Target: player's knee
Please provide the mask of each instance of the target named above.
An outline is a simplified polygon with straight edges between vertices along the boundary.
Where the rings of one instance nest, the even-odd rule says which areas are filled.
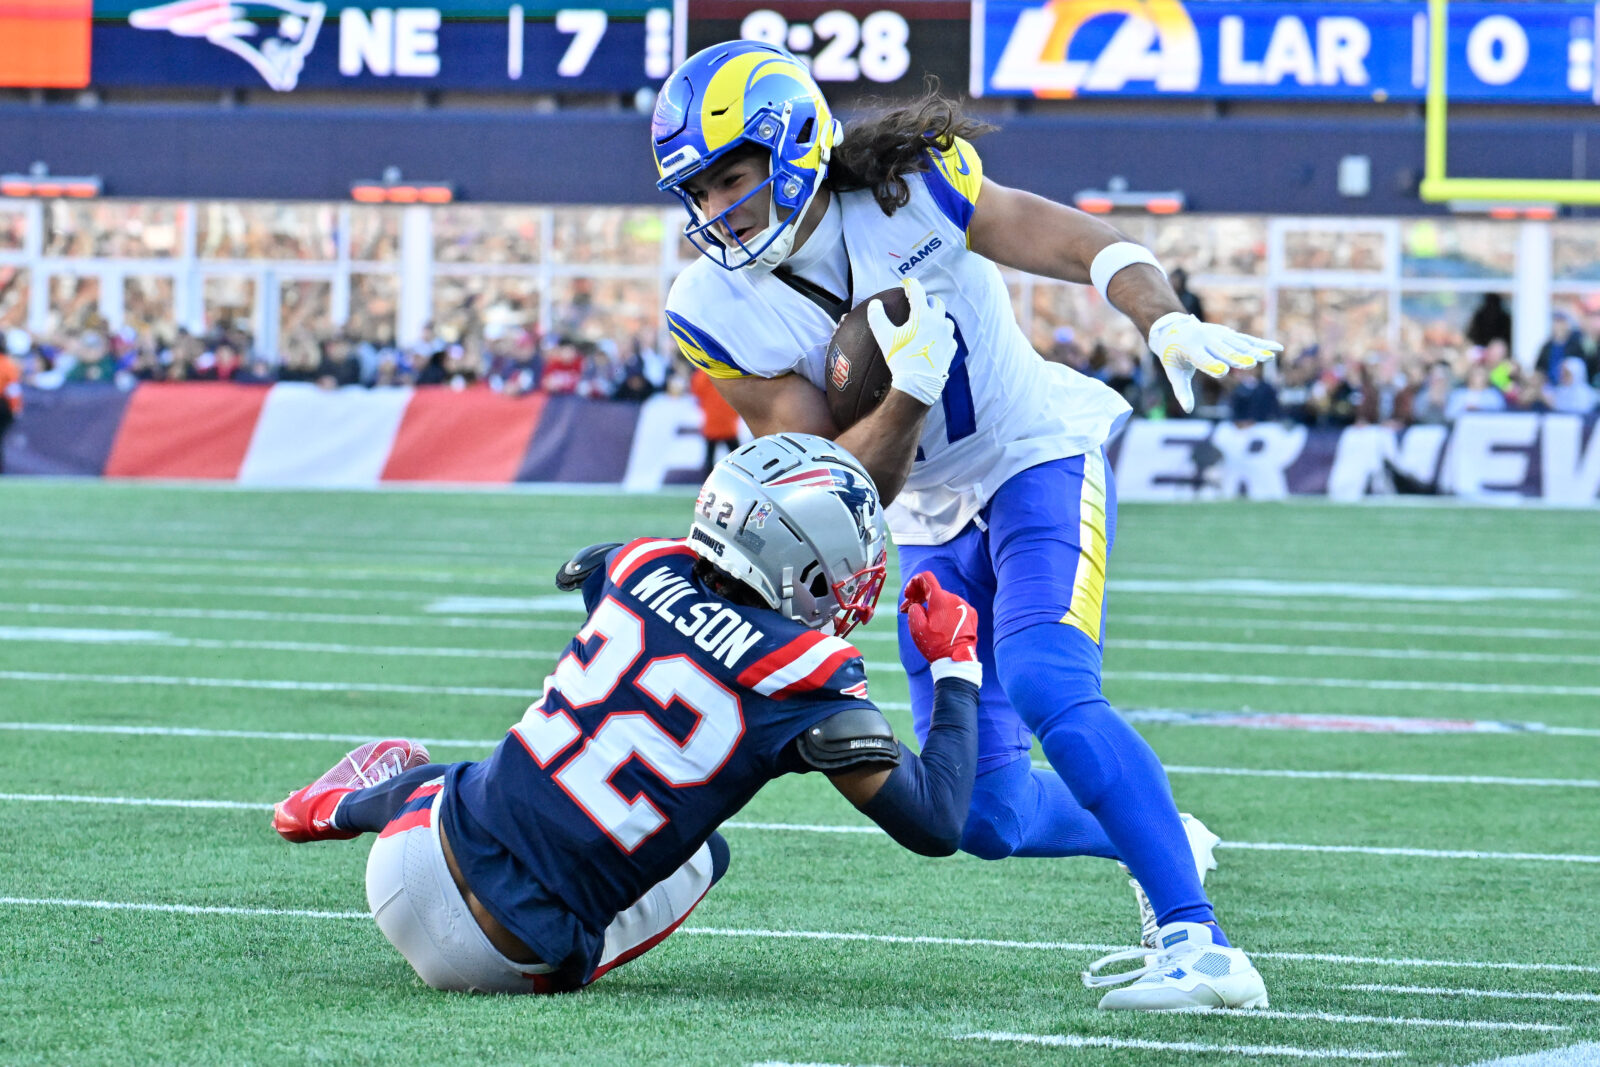
[[[984,860],[999,860],[1011,855],[1022,845],[1022,819],[1009,790],[985,789],[981,777],[974,789],[970,810],[960,843],[960,850]]]
[[[1111,710],[1101,691],[1098,648],[1079,632],[1066,624],[1051,623],[1030,627],[1005,639],[997,648],[998,676],[1007,697],[1025,723],[1038,735],[1055,723],[1083,718]]]

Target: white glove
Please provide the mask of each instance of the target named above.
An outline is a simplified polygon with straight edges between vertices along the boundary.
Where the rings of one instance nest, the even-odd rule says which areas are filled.
[[[1152,324],[1148,337],[1149,346],[1163,366],[1177,399],[1185,412],[1193,411],[1194,401],[1191,381],[1194,371],[1198,370],[1214,378],[1221,378],[1229,368],[1248,368],[1283,351],[1281,344],[1242,333],[1221,325],[1204,323],[1193,316],[1182,312],[1170,312]]]
[[[904,325],[896,326],[891,323],[880,300],[873,300],[868,307],[868,324],[891,372],[892,387],[909,395],[928,407],[938,402],[946,381],[949,367],[956,354],[953,321],[947,317],[943,301],[937,297],[929,298],[920,282],[914,278],[903,281],[910,307],[909,315]]]

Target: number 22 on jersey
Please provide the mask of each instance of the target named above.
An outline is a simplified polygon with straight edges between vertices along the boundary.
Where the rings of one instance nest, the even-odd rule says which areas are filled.
[[[579,750],[554,771],[553,778],[586,815],[625,852],[632,853],[668,820],[642,791],[630,800],[610,780],[632,758],[673,789],[705,784],[721,769],[745,732],[740,699],[683,653],[653,658],[633,672],[644,651],[644,622],[610,595],[601,601],[577,636],[585,646],[598,637],[600,642],[584,664],[572,650],[562,657],[546,690],[555,689],[574,711],[605,704],[606,714]],[[584,735],[582,729],[565,710],[546,714],[543,700],[530,707],[521,722],[512,728],[540,768],[547,768]],[[615,709],[617,687],[632,670],[631,687],[665,710],[676,700],[697,718],[694,726],[681,744],[645,710]]]

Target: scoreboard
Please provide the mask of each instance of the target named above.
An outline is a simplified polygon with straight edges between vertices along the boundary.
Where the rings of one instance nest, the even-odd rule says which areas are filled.
[[[1269,98],[1292,100],[1421,100],[1426,90],[1427,0],[769,0],[573,0],[558,6],[531,0],[0,0],[0,86],[52,88],[147,87],[296,90],[374,89],[632,93],[655,88],[684,56],[710,44],[742,37],[781,45],[807,61],[822,86],[894,98],[920,92],[930,73],[950,92],[1016,97]],[[1454,0],[1448,6],[1447,72],[1450,100],[1587,105],[1600,101],[1600,32],[1596,4],[1545,0]]]

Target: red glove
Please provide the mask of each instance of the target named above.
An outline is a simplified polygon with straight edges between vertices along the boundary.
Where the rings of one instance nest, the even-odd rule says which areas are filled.
[[[911,634],[918,649],[933,666],[935,679],[955,674],[981,684],[981,668],[977,659],[978,616],[976,610],[958,595],[942,589],[931,572],[922,572],[913,577],[906,586],[900,611],[908,616]]]

